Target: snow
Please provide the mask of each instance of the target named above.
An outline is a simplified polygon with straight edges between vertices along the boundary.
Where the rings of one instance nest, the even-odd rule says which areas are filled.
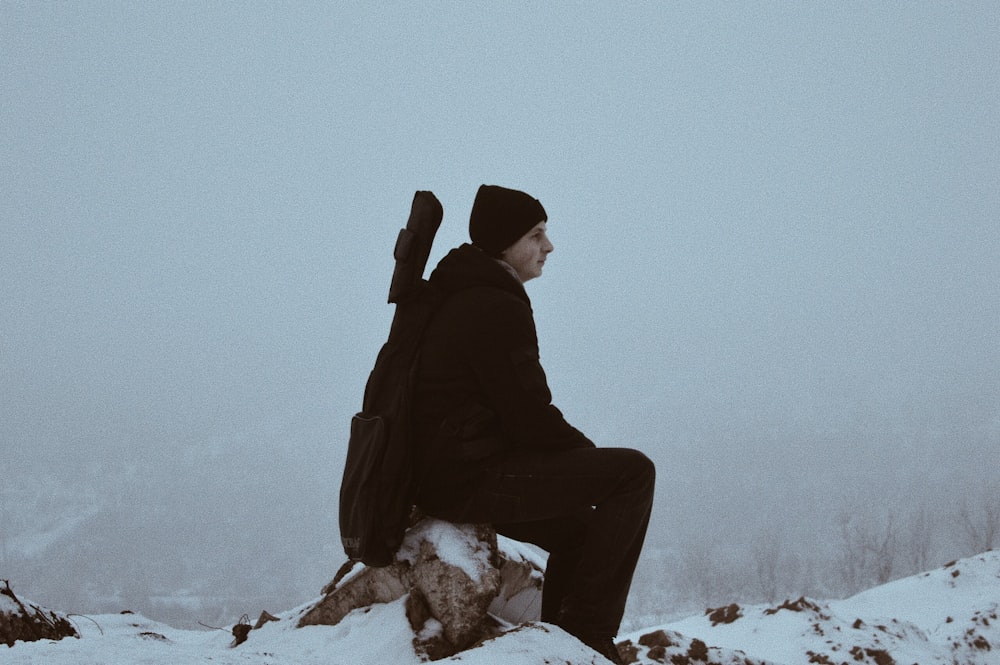
[[[0,594],[0,612],[17,612],[19,609],[17,605],[14,600],[5,595]]]
[[[547,562],[547,555],[542,551],[529,544],[513,540],[502,535],[497,535],[498,548],[508,560],[517,561],[524,561],[529,563],[540,570],[544,570]]]
[[[987,552],[914,577],[899,580],[842,600],[820,601],[805,598],[773,605],[731,606],[725,612],[707,613],[619,637],[630,641],[639,664],[693,661],[695,652],[706,653],[708,662],[747,665],[809,665],[813,663],[884,663],[932,665],[937,664],[1000,665],[1000,552]],[[182,630],[132,614],[69,616],[82,637],[32,643],[18,642],[13,648],[0,647],[0,664],[53,665],[169,665],[208,662],[219,665],[360,665],[391,662],[395,665],[411,665],[422,662],[412,645],[414,635],[405,614],[405,598],[350,613],[338,626],[293,627],[312,602],[278,616],[280,620],[251,631],[247,642],[233,648],[231,632]],[[606,665],[607,661],[558,628],[533,621],[510,630],[480,646],[443,661],[475,665],[536,665],[542,663]],[[503,542],[504,551],[519,552],[517,543]],[[528,548],[523,556],[538,557]]]
[[[397,665],[415,665],[422,662],[412,647],[413,633],[405,614],[405,597],[391,603],[373,606],[366,611],[354,611],[336,626],[312,626],[293,628],[300,609],[280,616],[280,620],[251,631],[248,642],[232,648],[233,637],[229,632],[177,630],[137,615],[102,615],[91,617],[93,622],[71,616],[82,638],[32,643],[20,642],[10,649],[0,646],[0,662],[22,665],[169,665],[209,662],[218,665],[355,665],[390,663]],[[461,662],[467,665],[535,665],[542,662],[606,665],[607,661],[558,628],[529,623],[477,648],[440,662]]]
[[[755,658],[786,665],[808,665],[819,661],[815,655],[825,656],[833,663],[877,662],[875,654],[886,651],[898,665],[921,664],[1000,664],[1000,552],[988,552],[923,574],[889,583],[847,599],[827,602],[803,599],[782,609],[776,606],[749,606],[739,608],[740,616],[730,623],[714,622],[708,613],[692,617],[661,627],[718,647],[741,650]],[[629,636],[636,641],[647,629]]]
[[[415,563],[419,554],[421,543],[426,541],[431,544],[438,557],[444,562],[462,569],[470,579],[478,583],[481,579],[481,573],[489,568],[490,552],[479,540],[472,525],[455,525],[431,519],[425,519],[407,531],[398,554],[399,558]],[[475,553],[473,557],[466,556],[471,551]]]

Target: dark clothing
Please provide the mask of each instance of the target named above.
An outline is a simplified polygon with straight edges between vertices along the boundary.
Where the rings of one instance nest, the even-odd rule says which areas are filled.
[[[575,450],[548,452],[521,452],[505,455],[490,464],[482,482],[470,498],[437,512],[437,516],[451,521],[469,523],[492,522],[498,532],[514,539],[533,543],[550,552],[545,575],[541,620],[561,625],[574,635],[590,634],[608,637],[616,635],[625,609],[629,587],[642,546],[652,503],[655,475],[652,463],[639,451],[621,448],[583,448]]]
[[[551,403],[551,395],[539,358],[538,344],[530,301],[520,281],[499,263],[472,245],[462,245],[445,256],[430,276],[430,282],[444,293],[446,300],[425,333],[415,394],[415,425],[421,446],[421,475],[426,477],[424,501],[436,506],[435,489],[445,490],[446,505],[453,503],[456,488],[475,486],[483,469],[482,459],[498,453],[519,450],[565,450],[595,446],[591,441],[565,421],[560,411]]]
[[[476,247],[465,245],[451,251],[432,273],[430,280],[447,298],[425,334],[415,393],[415,423],[419,441],[418,504],[429,514],[455,522],[491,522],[499,533],[540,546],[550,553],[545,577],[542,620],[559,624],[578,637],[611,638],[617,633],[651,510],[655,471],[644,454],[630,449],[599,448],[567,422],[553,404],[540,359],[530,300],[517,277]]]

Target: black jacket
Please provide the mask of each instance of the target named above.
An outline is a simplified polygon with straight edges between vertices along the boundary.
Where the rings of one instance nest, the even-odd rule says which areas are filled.
[[[425,333],[417,379],[414,405],[420,464],[418,471],[423,487],[454,486],[471,483],[494,456],[517,451],[562,450],[595,445],[567,422],[551,401],[551,395],[539,358],[538,344],[530,301],[520,281],[506,268],[474,246],[466,244],[450,251],[433,271],[429,281],[444,293],[446,299]]]

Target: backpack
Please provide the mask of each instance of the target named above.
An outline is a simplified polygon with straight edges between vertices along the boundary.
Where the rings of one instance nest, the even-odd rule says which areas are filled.
[[[361,411],[352,418],[346,459],[340,492],[339,525],[343,548],[348,557],[374,567],[386,566],[392,562],[409,522],[415,494],[413,471],[415,456],[411,418],[414,384],[418,357],[424,331],[443,298],[440,292],[422,277],[435,234],[443,216],[442,205],[430,191],[416,191],[406,227],[400,230],[394,250],[395,266],[387,302],[396,306],[387,340],[381,348],[367,382]]]

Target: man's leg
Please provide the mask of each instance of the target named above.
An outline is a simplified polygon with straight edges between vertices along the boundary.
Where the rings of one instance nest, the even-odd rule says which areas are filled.
[[[572,588],[577,566],[581,556],[588,523],[593,509],[588,507],[582,514],[577,515],[530,522],[495,524],[497,532],[512,539],[537,545],[549,553],[546,565],[542,595],[541,620],[548,623],[556,623],[564,600]]]
[[[612,448],[586,448],[567,451],[516,453],[498,460],[468,503],[448,519],[470,522],[489,522],[500,526],[501,532],[514,533],[511,525],[586,516],[582,542],[575,565],[568,559],[556,567],[557,583],[564,591],[557,622],[574,634],[613,637],[618,632],[632,577],[643,543],[651,509],[655,478],[655,468],[646,456],[636,450]]]

